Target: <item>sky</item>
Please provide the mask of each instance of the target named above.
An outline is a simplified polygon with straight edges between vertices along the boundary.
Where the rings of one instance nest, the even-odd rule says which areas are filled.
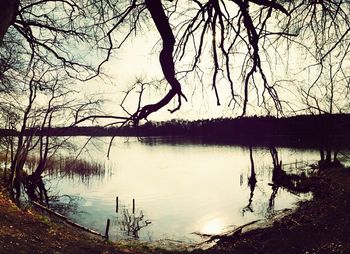
[[[103,70],[110,78],[101,80],[97,78],[82,85],[84,93],[88,95],[98,93],[106,100],[103,109],[112,114],[117,115],[122,113],[119,105],[124,95],[124,93],[139,77],[145,81],[158,80],[163,78],[158,58],[160,49],[159,44],[159,35],[155,32],[131,38],[121,49],[114,51],[110,61],[104,65]],[[209,75],[206,84],[196,82],[190,79],[185,80],[181,80],[183,92],[189,100],[187,102],[183,101],[181,109],[172,114],[167,110],[175,107],[176,100],[157,112],[150,115],[149,120],[153,120],[160,121],[174,119],[187,119],[191,120],[211,118],[232,117],[239,115],[242,111],[239,109],[234,111],[228,104],[231,98],[228,85],[222,81],[219,85],[219,92],[222,105],[218,106],[216,102],[215,94],[211,86],[211,79]],[[168,88],[163,84],[158,91],[154,90],[147,94],[145,99],[151,103],[158,101]],[[132,112],[137,102],[136,97],[128,99],[127,104]],[[257,108],[256,111],[249,111],[253,114],[260,114],[261,109]],[[274,64],[275,68],[280,64],[277,60]],[[284,75],[282,70],[280,75]],[[236,83],[242,81],[238,79]],[[296,61],[295,65],[299,65]]]
[[[104,65],[103,70],[110,78],[101,80],[98,78],[81,84],[83,92],[88,95],[98,93],[106,100],[104,109],[112,114],[121,114],[119,105],[124,96],[124,92],[139,78],[148,81],[163,79],[163,75],[161,69],[158,58],[160,49],[159,44],[159,37],[158,33],[154,32],[131,38],[121,49],[113,52],[111,59]],[[158,121],[167,120],[175,118],[180,119],[188,119],[192,120],[206,118],[216,118],[224,116],[228,117],[232,115],[232,111],[226,106],[217,106],[214,92],[211,89],[208,84],[202,89],[202,84],[197,85],[187,84],[190,82],[182,82],[184,92],[189,101],[184,101],[180,110],[172,114],[167,110],[177,106],[171,103],[166,107],[152,114],[148,119]],[[153,90],[151,94],[148,93],[145,99],[149,102],[153,103],[160,99],[166,90],[164,84],[158,91]],[[130,100],[126,104],[130,106],[130,111],[137,102],[136,98],[130,97]]]
[[[115,115],[124,114],[119,105],[123,98],[126,90],[139,78],[146,82],[164,79],[158,59],[161,48],[160,36],[155,29],[145,29],[138,32],[137,36],[131,36],[121,49],[114,50],[111,59],[104,65],[103,70],[109,77],[108,79],[95,79],[86,83],[82,84],[82,90],[88,97],[96,93],[106,100],[103,109],[110,114]],[[277,50],[271,46],[267,51],[267,58],[262,57],[262,64],[270,84],[277,84],[276,88],[280,99],[289,103],[284,105],[284,112],[288,115],[292,114],[290,106],[298,113],[303,107],[298,89],[309,86],[317,76],[316,67],[307,67],[313,64],[311,55],[296,44],[288,49],[284,46],[280,46]],[[189,98],[187,102],[183,101],[181,109],[172,114],[167,110],[176,107],[176,100],[158,111],[150,115],[149,120],[163,121],[173,119],[186,119],[190,120],[239,116],[242,112],[241,108],[232,109],[228,106],[231,98],[228,83],[224,80],[217,81],[221,103],[221,107],[217,105],[211,82],[211,72],[212,64],[211,55],[203,54],[202,59],[205,75],[202,83],[190,77],[180,80],[184,94]],[[252,88],[250,92],[249,109],[246,115],[265,115],[269,113],[261,107],[257,107],[261,102],[261,88],[256,91]],[[144,103],[154,103],[160,100],[169,88],[164,83],[158,89],[154,89],[145,94]],[[242,83],[240,64],[242,60],[235,56],[232,67],[234,83],[238,93],[242,94]],[[137,104],[137,95],[129,96],[125,104],[130,112],[134,112]],[[316,96],[322,98],[323,89],[315,89]],[[177,70],[181,69],[184,65],[176,62]],[[184,63],[192,58],[188,53],[187,60],[185,55]]]

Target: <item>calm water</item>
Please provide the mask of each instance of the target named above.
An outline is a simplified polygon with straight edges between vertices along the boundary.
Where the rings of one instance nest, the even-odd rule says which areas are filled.
[[[92,176],[88,178],[51,176],[47,178],[49,186],[61,195],[67,194],[76,197],[77,213],[70,215],[76,222],[104,233],[107,218],[111,218],[110,239],[121,239],[130,238],[136,235],[142,240],[151,241],[165,239],[171,239],[185,241],[196,241],[200,238],[194,233],[215,234],[257,219],[261,219],[273,214],[277,211],[295,206],[296,202],[302,199],[310,198],[311,194],[295,195],[280,187],[274,200],[271,200],[272,188],[269,184],[272,180],[272,160],[269,149],[263,148],[253,148],[253,155],[257,182],[252,198],[251,209],[247,208],[251,194],[251,190],[248,184],[251,168],[249,148],[236,146],[192,144],[142,143],[134,139],[119,139],[114,142],[109,161],[106,156],[109,138],[94,139],[82,156],[87,159],[104,163],[106,170],[102,176]],[[314,162],[319,159],[319,152],[315,150],[299,150],[283,148],[277,148],[280,160],[285,164],[284,170],[294,172],[295,161]],[[136,201],[136,212],[132,214],[132,199]],[[116,213],[116,195],[119,199],[118,213]],[[75,138],[77,143],[83,143],[82,138]],[[68,200],[62,197],[62,201]]]

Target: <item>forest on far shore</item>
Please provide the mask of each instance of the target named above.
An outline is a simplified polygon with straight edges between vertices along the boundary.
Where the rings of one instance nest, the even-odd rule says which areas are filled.
[[[227,118],[211,119],[191,121],[185,120],[176,120],[157,122],[149,121],[144,124],[137,126],[130,125],[121,127],[88,126],[74,127],[57,127],[47,128],[41,131],[34,129],[26,129],[26,135],[74,136],[111,136],[166,137],[176,137],[201,138],[203,142],[249,144],[266,145],[290,145],[309,146],[336,145],[345,146],[350,140],[350,114],[324,114],[322,115],[304,115],[282,118],[277,118],[268,116],[260,117]],[[18,131],[10,130],[0,129],[0,136],[17,135]]]

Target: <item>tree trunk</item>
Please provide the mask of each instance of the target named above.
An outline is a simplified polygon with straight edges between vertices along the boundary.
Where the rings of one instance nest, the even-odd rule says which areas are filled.
[[[19,4],[19,0],[1,0],[0,3],[0,43],[2,43],[3,39],[4,36],[8,29],[14,22],[18,12]]]

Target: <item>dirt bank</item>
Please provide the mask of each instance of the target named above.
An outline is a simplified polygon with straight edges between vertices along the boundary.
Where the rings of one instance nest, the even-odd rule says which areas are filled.
[[[307,185],[314,192],[314,199],[300,204],[296,211],[273,223],[272,227],[256,229],[239,235],[221,237],[215,246],[207,250],[193,250],[186,253],[237,253],[241,254],[260,253],[350,253],[350,169],[328,169],[319,173],[307,181]],[[0,253],[8,254],[15,253],[63,253],[67,254],[90,253],[182,253],[186,251],[168,251],[155,247],[149,248],[139,244],[125,245],[110,243],[64,224],[55,222],[50,218],[29,210],[25,211],[19,209],[5,196],[4,192],[0,192]]]
[[[195,253],[238,253],[242,254],[257,253],[321,253],[350,253],[350,169],[328,169],[320,172],[309,180],[308,184],[314,195],[314,199],[300,204],[296,211],[284,217],[280,220],[274,222],[272,227],[258,229],[233,237],[222,237],[214,247],[206,251],[195,251]]]
[[[75,229],[65,224],[59,223],[48,217],[40,215],[39,213],[29,210],[21,210],[12,202],[7,198],[3,191],[0,191],[0,254],[10,254],[14,253],[18,254],[55,253],[75,254],[84,253],[102,253],[106,254],[111,253],[138,253],[138,251],[118,245],[107,242],[102,239]]]

